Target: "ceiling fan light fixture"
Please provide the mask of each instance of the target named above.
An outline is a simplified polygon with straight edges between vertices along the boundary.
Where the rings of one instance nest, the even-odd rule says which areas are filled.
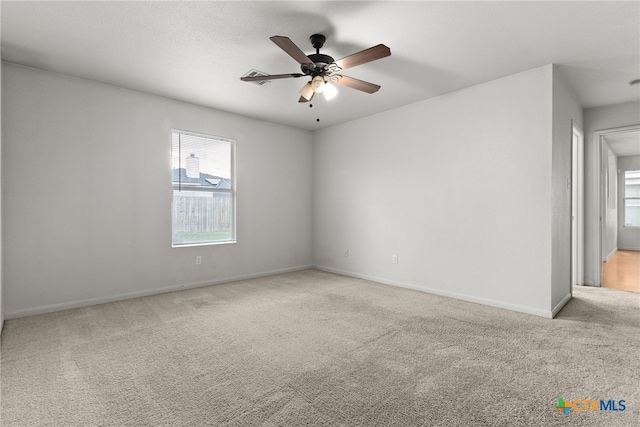
[[[251,72],[241,77],[241,81],[264,83],[271,80],[304,77],[311,80],[300,89],[298,103],[309,103],[316,94],[323,94],[329,100],[336,96],[338,92],[333,83],[370,94],[379,90],[381,86],[346,76],[334,74],[343,70],[367,63],[390,56],[391,52],[388,46],[380,44],[342,58],[336,61],[333,57],[319,53],[326,39],[325,35],[313,34],[310,38],[312,45],[317,51],[313,54],[307,55],[290,39],[285,36],[273,36],[269,39],[299,64],[301,73],[265,75]]]
[[[311,85],[313,92],[318,93],[322,93],[324,90],[325,86],[325,82],[323,77],[321,76],[316,76],[311,80]]]
[[[328,100],[330,100],[335,97],[338,93],[338,92],[337,88],[333,85],[329,83],[325,83],[324,88],[324,93],[323,91],[324,97]]]
[[[314,92],[312,88],[311,82],[310,82],[306,84],[305,84],[299,92],[302,97],[308,101],[313,97]]]

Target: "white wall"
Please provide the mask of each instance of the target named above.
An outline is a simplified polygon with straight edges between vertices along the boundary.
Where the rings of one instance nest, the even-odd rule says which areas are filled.
[[[628,227],[624,227],[624,179],[625,171],[640,170],[640,156],[623,156],[617,158],[618,162],[617,166],[620,171],[618,175],[618,200],[617,202],[619,207],[618,212],[618,234],[617,247],[621,250],[633,250],[640,251],[640,228]]]
[[[327,270],[544,316],[551,317],[552,237],[552,65],[540,68],[316,132],[314,136],[314,258],[316,266]],[[392,264],[392,254],[398,254],[398,264]]]
[[[593,261],[599,258],[600,249],[597,245],[597,234],[599,230],[598,219],[600,215],[599,198],[599,192],[597,186],[597,177],[600,169],[597,163],[596,156],[599,144],[594,135],[595,131],[640,124],[640,102],[630,102],[601,107],[585,109],[583,113],[585,142],[585,284],[593,285],[601,283],[601,277],[595,277],[596,266]]]
[[[311,133],[304,131],[102,84],[41,71],[11,64],[3,64],[3,134],[2,171],[4,218],[4,268],[4,304],[7,317],[14,317],[185,287],[308,267],[312,264],[311,243]],[[178,248],[171,248],[170,132],[174,128],[237,139],[237,244]],[[195,266],[195,255],[202,255],[202,265]]]
[[[571,297],[571,191],[566,182],[571,179],[573,122],[582,129],[582,109],[571,92],[558,69],[554,65],[553,70],[553,85],[552,164],[552,254],[551,305],[554,316]]]

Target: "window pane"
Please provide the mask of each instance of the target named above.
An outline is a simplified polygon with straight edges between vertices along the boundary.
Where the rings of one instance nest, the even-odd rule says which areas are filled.
[[[175,131],[172,135],[172,180],[173,192],[172,215],[172,245],[183,245],[234,241],[235,236],[234,227],[233,163],[233,142],[204,136],[196,136]]]
[[[625,202],[625,226],[636,227],[640,227],[640,199],[626,199]]]
[[[640,197],[640,171],[625,171],[625,181],[624,198],[631,198]]]
[[[232,142],[187,134],[172,133],[172,164],[174,183],[178,183],[178,178],[181,178],[182,185],[208,185],[206,179],[215,179],[225,178],[227,187],[231,188],[231,158]],[[180,169],[180,177],[176,173]]]

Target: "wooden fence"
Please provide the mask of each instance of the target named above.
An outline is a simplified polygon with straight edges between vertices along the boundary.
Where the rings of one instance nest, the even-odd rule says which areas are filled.
[[[175,191],[173,197],[172,214],[173,228],[173,232],[209,232],[227,230],[231,230],[233,222],[233,199],[231,193],[225,192],[195,192],[185,191],[179,192]]]

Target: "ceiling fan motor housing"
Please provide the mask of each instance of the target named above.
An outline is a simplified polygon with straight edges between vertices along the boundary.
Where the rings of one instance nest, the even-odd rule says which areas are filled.
[[[326,36],[319,34],[313,34],[310,38],[312,46],[316,49],[316,53],[308,55],[306,56],[314,63],[315,67],[310,67],[306,64],[302,64],[301,67],[302,72],[307,75],[318,76],[325,76],[327,73],[325,69],[325,66],[336,61],[331,56],[319,53],[319,49],[323,47],[324,42],[326,41]]]
[[[314,54],[308,55],[308,58],[313,61],[313,62],[316,66],[316,70],[318,69],[322,69],[324,66],[332,63],[335,62],[333,58],[331,56],[317,53],[319,54]],[[305,67],[302,67],[303,72],[305,71]]]

